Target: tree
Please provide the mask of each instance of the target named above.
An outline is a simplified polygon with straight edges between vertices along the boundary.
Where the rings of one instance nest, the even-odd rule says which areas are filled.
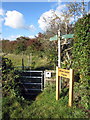
[[[71,17],[75,18],[74,19],[74,23],[75,23],[77,19],[86,14],[85,7],[86,6],[84,2],[84,0],[81,2],[71,2],[66,5],[67,7],[67,11],[69,15],[70,13]]]
[[[26,41],[28,41],[30,39],[22,36],[16,39],[17,43],[15,52],[17,53],[15,54],[18,54],[26,50]]]

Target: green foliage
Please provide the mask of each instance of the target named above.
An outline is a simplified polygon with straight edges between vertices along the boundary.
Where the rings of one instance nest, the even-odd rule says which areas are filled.
[[[40,119],[47,118],[60,118],[58,119],[63,118],[88,118],[88,116],[86,112],[85,113],[84,109],[81,109],[75,106],[76,105],[76,101],[74,102],[74,106],[72,108],[68,107],[68,88],[64,88],[61,93],[60,95],[60,99],[57,101],[56,102],[55,95],[55,85],[49,85],[51,86],[47,86],[43,92],[38,96],[37,97],[35,101],[27,101],[21,97],[16,97],[16,94],[15,96],[14,91],[11,92],[13,93],[9,96],[3,98],[3,119],[8,119],[17,118],[22,119],[20,118],[24,119],[37,118],[42,118]]]
[[[73,107],[73,108],[68,107],[68,93],[66,89],[61,92],[60,99],[57,101],[56,102],[55,95],[55,85],[51,85],[53,86],[47,86],[47,87],[44,91],[44,92],[39,95],[36,99],[37,100],[30,105],[32,106],[27,106],[23,112],[24,116],[25,115],[24,117],[29,118],[43,118],[41,119],[46,118],[60,118],[58,119],[63,118],[87,118],[87,114],[85,113],[83,109],[80,109],[74,106]],[[67,94],[66,95],[66,96],[63,95]]]
[[[3,92],[3,96],[5,96],[9,94],[11,89],[14,87],[14,79],[13,81],[14,75],[13,68],[11,60],[10,60],[6,58],[2,58],[2,84]]]
[[[2,85],[3,95],[2,93],[3,97],[6,97],[12,95],[12,90],[14,95],[15,94],[17,97],[20,93],[19,90],[18,87],[19,89],[19,84],[17,80],[17,79],[19,76],[19,74],[16,74],[14,70],[14,68],[12,64],[11,60],[10,60],[7,58],[2,58]]]
[[[22,42],[17,43],[17,47],[16,48],[15,53],[18,54],[26,50],[26,48],[25,43],[21,41]]]
[[[90,96],[89,92],[90,94],[89,90],[90,86],[89,88],[90,76],[90,39],[89,41],[90,35],[90,14],[89,14],[78,20],[75,26],[75,30],[74,33],[75,37],[74,39],[73,54],[73,68],[75,69],[76,73],[79,73],[80,75],[80,81],[79,79],[80,84],[78,90],[79,94],[80,93],[79,97],[81,98],[79,101],[80,104],[87,109],[88,109],[89,105],[89,94]]]
[[[47,57],[49,61],[49,65],[50,63],[53,67],[53,69],[56,69],[57,59],[57,55],[58,57],[57,52],[57,42],[49,42],[48,45],[49,43],[48,47],[45,51]]]
[[[17,79],[19,76],[19,74],[16,74],[13,67],[11,60],[10,60],[7,58],[2,58],[2,89],[3,93],[2,94],[3,98],[2,103],[2,115],[3,119],[9,119],[10,117],[10,112],[12,112],[15,108],[16,107],[20,106],[19,105],[19,102],[23,100],[23,97],[20,96],[20,92],[19,83],[17,80]],[[19,112],[20,112],[20,110],[16,111]],[[15,107],[11,107],[12,105]],[[12,104],[16,104],[14,105]],[[19,109],[21,109],[20,107]]]
[[[46,36],[48,35],[44,35],[40,33],[39,33],[38,37],[36,37],[33,39],[28,38],[26,37],[22,37],[22,36],[18,38],[16,39],[18,40],[12,41],[6,40],[2,40],[2,47],[3,45],[2,50],[4,53],[12,53],[18,55],[16,54],[20,54],[22,53],[29,56],[31,52],[33,56],[38,56],[38,58],[40,58],[44,60],[45,57],[46,59],[47,57],[48,61],[52,67],[54,69],[56,65],[57,57],[57,43],[55,42],[51,42],[49,41],[49,37]],[[16,57],[13,57],[14,60],[14,58],[17,59],[17,55]]]
[[[9,119],[15,118],[13,119],[18,118],[23,118],[24,117],[23,113],[24,107],[30,104],[31,102],[26,101],[23,97],[19,97],[18,95],[18,98],[15,94],[15,91],[12,90],[12,92],[9,96],[3,97],[2,106],[2,117],[4,120]]]
[[[12,54],[9,54],[5,55],[5,58],[7,58],[11,60],[14,67],[21,66],[22,66],[22,60],[24,57],[24,66],[27,66],[28,64],[29,56],[27,55],[17,54],[19,55]]]

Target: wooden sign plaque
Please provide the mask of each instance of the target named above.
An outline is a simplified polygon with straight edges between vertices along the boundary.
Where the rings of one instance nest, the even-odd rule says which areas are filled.
[[[74,77],[74,70],[72,69],[69,70],[63,69],[56,67],[56,100],[59,100],[60,92],[59,88],[60,86],[60,79],[59,81],[60,77],[69,78],[70,79],[69,82],[69,106],[71,107],[73,104],[73,91]]]

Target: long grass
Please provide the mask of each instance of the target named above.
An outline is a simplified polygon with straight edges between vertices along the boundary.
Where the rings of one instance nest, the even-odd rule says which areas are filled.
[[[46,57],[44,57],[42,58],[37,55],[34,55],[29,58],[29,56],[28,55],[24,55],[18,54],[20,55],[11,54],[7,54],[5,57],[10,59],[15,67],[20,66],[22,66],[22,58],[24,61],[24,66],[29,66],[33,69],[34,69],[47,66],[48,65],[48,61]]]
[[[70,108],[69,106],[68,108],[68,93],[65,97],[63,93],[67,91],[66,87],[65,90],[61,92],[60,100],[56,101],[55,96],[55,85],[51,86],[51,85],[47,87],[41,94],[37,96],[35,101],[31,102],[33,101],[27,101],[23,99],[22,100],[18,98],[18,99],[14,96],[8,97],[10,98],[5,98],[3,101],[3,118],[5,118],[6,113],[9,119],[10,118],[24,118],[22,119],[29,118],[27,119],[34,118],[42,118],[40,119],[49,118],[60,118],[58,119],[63,118],[88,118],[87,113],[83,111],[85,110],[79,108],[74,105]]]
[[[14,66],[22,66],[22,57],[24,60],[24,65],[27,66],[28,64],[28,56],[26,55],[22,56],[24,55],[18,54],[20,55],[11,54],[7,54],[5,57],[10,59],[12,62]]]
[[[36,100],[31,106],[27,106],[27,108],[23,111],[25,116],[25,117],[38,118],[84,118],[86,117],[86,113],[82,110],[78,108],[75,106],[71,107],[73,108],[68,107],[68,95],[64,96],[62,92],[61,95],[61,96],[60,100],[56,101],[55,96],[55,86],[48,86],[46,90],[40,95],[36,98]],[[63,92],[65,92],[64,90]]]

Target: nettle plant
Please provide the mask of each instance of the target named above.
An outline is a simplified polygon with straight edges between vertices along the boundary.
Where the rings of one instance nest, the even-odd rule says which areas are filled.
[[[73,68],[75,69],[76,73],[79,73],[80,75],[79,86],[79,90],[81,90],[79,94],[80,94],[81,104],[83,104],[83,106],[87,108],[89,103],[89,99],[88,101],[89,95],[89,91],[90,75],[90,14],[87,15],[77,21],[75,25],[74,33],[74,37],[73,52]]]
[[[12,92],[15,94],[17,93],[18,89],[17,90],[18,86],[18,82],[17,79],[19,76],[19,75],[15,73],[14,68],[10,59],[6,58],[2,58],[2,85],[3,95],[2,93],[3,97],[10,96]]]

